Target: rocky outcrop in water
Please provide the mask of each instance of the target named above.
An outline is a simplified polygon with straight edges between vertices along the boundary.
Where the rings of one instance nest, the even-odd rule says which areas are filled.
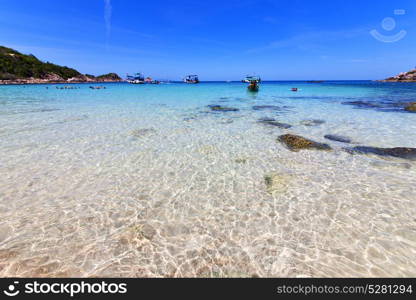
[[[416,160],[416,148],[399,147],[393,148],[382,148],[374,147],[362,146],[358,146],[356,147],[345,149],[349,152],[353,154],[355,153],[362,154],[373,154],[381,156],[388,156],[395,157],[412,160]]]
[[[406,111],[412,112],[416,112],[416,102],[411,102],[413,103],[409,103],[405,108]]]
[[[301,136],[290,134],[287,134],[279,136],[278,141],[284,144],[292,151],[297,151],[305,149],[323,150],[327,151],[333,149],[327,144],[319,143],[305,138]]]
[[[416,82],[416,69],[405,72],[403,72],[393,77],[388,78],[384,80],[380,80],[383,82]]]
[[[328,134],[323,137],[329,140],[335,141],[343,143],[352,143],[352,140],[349,138],[344,136]]]

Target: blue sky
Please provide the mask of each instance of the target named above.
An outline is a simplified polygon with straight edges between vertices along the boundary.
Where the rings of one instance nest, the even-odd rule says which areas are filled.
[[[57,1],[47,0],[0,0],[0,45],[9,46],[25,53],[32,53],[41,59],[75,68],[84,73],[96,74],[116,72],[122,75],[139,71],[159,79],[179,79],[188,74],[199,74],[202,80],[238,80],[248,73],[256,73],[265,79],[288,80],[319,79],[376,79],[383,78],[416,67],[416,0],[399,1],[383,0],[376,1],[340,0],[287,0],[253,1],[249,0],[227,1],[186,1],[68,0]],[[405,34],[399,41],[386,43],[370,35],[370,30],[377,30],[382,39]]]

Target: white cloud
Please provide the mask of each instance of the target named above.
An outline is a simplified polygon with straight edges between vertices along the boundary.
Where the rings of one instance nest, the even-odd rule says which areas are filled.
[[[104,10],[104,15],[106,30],[106,35],[107,41],[106,39],[107,44],[108,44],[111,32],[111,23],[112,11],[111,0],[104,0],[105,5]]]
[[[347,60],[347,62],[356,63],[362,63],[370,61],[367,59],[349,59],[351,60]]]
[[[317,47],[323,43],[328,43],[332,42],[336,40],[345,40],[368,34],[368,30],[363,28],[357,28],[357,29],[334,31],[314,31],[302,33],[285,39],[273,41],[268,44],[261,47],[248,49],[246,52],[247,54],[262,52],[268,50],[286,48],[291,48],[308,49],[312,48]]]

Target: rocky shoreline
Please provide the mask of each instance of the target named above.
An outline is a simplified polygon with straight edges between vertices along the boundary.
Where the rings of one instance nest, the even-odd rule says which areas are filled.
[[[407,72],[403,72],[393,77],[388,78],[383,80],[377,80],[380,82],[416,82],[416,69],[414,69]]]
[[[61,84],[84,83],[106,83],[121,82],[123,81],[118,75],[114,73],[104,75],[100,76],[86,75],[81,75],[67,79],[65,79],[60,76],[56,74],[49,74],[43,78],[22,78],[6,80],[0,80],[0,85],[14,85],[37,84]]]
[[[61,83],[65,84],[76,83],[96,83],[117,82],[124,81],[115,73],[110,73],[98,76],[87,74],[83,74],[72,68],[67,67],[54,64],[50,62],[44,62],[40,60],[32,54],[23,54],[11,48],[0,46],[0,85],[13,85],[36,84],[57,84]]]
[[[379,82],[399,82],[408,83],[412,83],[416,82],[416,80],[405,80],[387,79],[385,80],[376,80]]]

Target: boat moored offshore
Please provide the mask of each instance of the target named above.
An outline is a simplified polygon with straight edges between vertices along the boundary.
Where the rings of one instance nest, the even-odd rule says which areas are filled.
[[[259,84],[261,81],[260,77],[256,76],[246,76],[246,78],[242,81],[249,83],[248,87],[247,87],[249,91],[254,92],[258,92],[259,88]]]
[[[183,81],[186,83],[189,83],[194,84],[199,83],[199,80],[198,75],[189,75],[185,77]]]
[[[127,82],[133,84],[143,84],[145,83],[145,79],[143,75],[140,73],[136,73],[136,74],[132,76],[127,74]]]
[[[255,82],[259,83],[261,82],[261,78],[258,76],[252,75],[248,75],[241,81],[247,83],[252,83],[250,82],[257,81]]]

